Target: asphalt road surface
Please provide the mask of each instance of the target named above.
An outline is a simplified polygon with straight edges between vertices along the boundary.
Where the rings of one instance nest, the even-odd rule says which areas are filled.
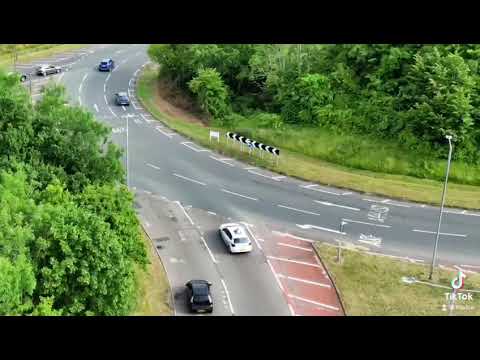
[[[222,287],[220,279],[224,281],[236,314],[288,314],[286,303],[270,301],[279,295],[272,276],[262,262],[256,250],[246,258],[228,255],[219,238],[213,231],[222,218],[254,224],[268,224],[272,229],[313,239],[332,241],[336,239],[347,240],[376,252],[408,257],[421,262],[429,262],[432,255],[439,209],[431,206],[392,200],[308,183],[249,166],[202,148],[174,132],[152,118],[135,99],[135,82],[141,70],[149,61],[145,45],[96,45],[88,52],[74,61],[59,80],[65,85],[72,104],[80,104],[94,113],[98,119],[112,127],[112,137],[116,143],[129,149],[124,161],[128,168],[128,180],[130,188],[159,196],[172,201],[179,201],[191,218],[199,216],[208,224],[209,232],[204,238],[210,249],[194,241],[196,248],[190,248],[180,241],[169,250],[172,258],[184,258],[183,271],[191,277],[200,274],[216,279],[215,286]],[[480,213],[458,209],[446,209],[443,218],[438,253],[439,263],[462,265],[473,268],[480,264]],[[112,73],[96,71],[96,67],[101,58],[112,57],[118,65]],[[128,91],[133,104],[126,107],[115,106],[113,95],[120,91]],[[338,232],[342,219],[346,222],[343,235]],[[220,264],[213,262],[209,252],[216,258],[221,259]],[[215,218],[205,218],[205,213],[216,214]],[[226,299],[218,292],[221,303]],[[178,277],[179,284],[187,278]],[[170,279],[178,275],[168,273]],[[251,298],[248,292],[259,296]],[[225,314],[229,314],[230,310],[223,308]]]

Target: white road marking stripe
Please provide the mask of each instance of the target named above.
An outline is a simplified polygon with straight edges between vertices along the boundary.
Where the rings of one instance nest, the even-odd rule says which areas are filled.
[[[125,106],[123,106],[122,104],[122,108],[125,112],[126,110]]]
[[[223,159],[219,159],[213,156],[208,156],[213,159],[229,166],[234,167],[234,165],[227,162]]]
[[[97,104],[94,104],[94,107],[97,113],[99,112],[99,110]]]
[[[284,233],[273,230],[272,233],[273,233],[277,235],[284,236],[288,236],[299,240],[304,241],[311,243],[315,243],[315,241],[313,240],[304,238],[287,233]]]
[[[289,294],[288,296],[295,299],[313,304],[318,306],[337,311],[339,311],[339,308],[329,305],[321,303],[311,300],[296,296],[296,295]]]
[[[347,222],[357,223],[362,224],[373,226],[381,227],[386,228],[391,228],[391,226],[389,225],[384,225],[371,223],[354,220],[348,219],[341,219]]]
[[[135,104],[137,103],[132,102],[133,107],[137,110],[140,110],[142,108],[140,107],[137,105]]]
[[[196,180],[191,179],[187,177],[174,173],[172,174],[175,176],[181,178],[185,180],[193,182],[201,185],[206,186],[206,184]]]
[[[233,192],[229,191],[225,189],[221,189],[221,191],[227,193],[240,197],[248,199],[255,201],[258,201],[258,199],[243,195]]]
[[[57,79],[57,83],[60,83],[65,73],[61,73],[58,77]]]
[[[141,117],[148,123],[154,122],[156,120],[149,119],[148,120],[144,114],[140,114]]]
[[[363,198],[362,200],[370,202],[386,204],[394,206],[409,208],[412,206],[408,205],[399,203],[390,202],[393,201],[389,199],[379,200]]]
[[[194,144],[191,142],[182,142],[181,144],[187,147],[196,152],[210,152],[210,150],[202,149],[197,149],[189,145],[190,144]]]
[[[80,96],[78,96],[78,101],[80,106],[82,106],[82,101]]]
[[[215,212],[207,211],[208,213],[212,215],[216,215],[216,213]]]
[[[260,244],[258,242],[255,236],[251,230],[250,230],[249,226],[250,225],[244,222],[242,222],[242,223],[250,234],[251,236],[254,240],[259,249],[262,250],[262,248]]]
[[[137,118],[133,118],[133,119],[135,123],[140,125],[141,124],[142,124],[141,120]]]
[[[104,95],[104,99],[106,104],[108,105],[108,101],[107,100],[106,95]]]
[[[279,207],[284,208],[299,212],[307,214],[320,216],[320,214],[304,210],[294,208],[278,204],[276,205]]]
[[[281,278],[285,278],[291,280],[305,283],[313,285],[321,286],[322,287],[330,288],[332,287],[328,284],[321,283],[303,279],[298,278],[294,277],[287,276],[282,274],[278,274],[279,277]]]
[[[278,285],[282,291],[283,292],[285,291],[281,282],[270,261],[267,258],[267,263],[269,266],[275,278]]]
[[[467,237],[468,235],[463,234],[459,234],[445,233],[440,232],[440,235],[454,236],[457,237]],[[427,233],[432,234],[436,234],[436,232],[423,230],[415,229],[411,230],[414,232]]]
[[[305,185],[299,186],[310,190],[321,192],[330,194],[339,196],[342,195],[342,194],[334,192],[321,189],[312,188],[319,186],[316,184],[312,184],[308,185]],[[349,193],[344,193],[347,194]]]
[[[214,256],[207,244],[205,240],[202,235],[201,239],[205,246],[211,258],[214,263],[217,263],[217,261]]]
[[[324,205],[329,206],[333,206],[348,209],[356,211],[360,211],[360,209],[358,208],[351,207],[342,205],[334,204],[335,203],[326,202],[322,201],[314,200],[314,202]]]
[[[316,229],[320,230],[334,233],[339,234],[345,235],[347,233],[343,232],[343,233],[339,231],[332,229],[318,226],[314,225],[306,224],[302,225],[300,224],[296,224],[297,227],[304,229]]]
[[[181,204],[180,201],[175,201],[176,204],[177,202],[177,204],[182,210],[187,218],[191,224],[192,225],[194,225],[194,222],[193,221],[184,208]]]
[[[108,108],[112,114],[116,117],[118,117],[113,111],[111,107],[108,107]]]
[[[248,170],[257,169],[255,167],[245,167],[244,170]]]
[[[315,267],[320,268],[322,267],[320,265],[311,263],[294,260],[289,259],[285,258],[271,256],[267,256],[268,260],[269,259],[280,261],[289,262],[303,265]]]
[[[110,72],[106,78],[105,83],[108,81],[111,76],[111,74]]]
[[[170,138],[171,139],[174,134],[175,136],[175,133],[169,133],[165,132],[162,130],[161,130],[160,126],[156,126],[156,130],[166,136]]]
[[[280,242],[276,244],[283,246],[288,247],[289,247],[305,251],[309,252],[313,252],[313,250],[309,248],[302,247],[293,245]]]
[[[146,163],[146,165],[153,168],[157,170],[160,170],[160,168],[152,164],[148,163]]]
[[[138,76],[137,75],[140,70],[141,69],[137,69],[134,73],[134,76]]]
[[[233,316],[235,314],[234,311],[233,306],[231,302],[228,290],[226,286],[226,284],[224,280],[222,278],[221,281],[223,287],[226,294],[227,299],[230,309],[230,310]]]
[[[276,181],[281,181],[269,176],[250,170],[246,170],[250,173],[260,176]]]
[[[106,81],[104,84],[104,93],[106,93]]]
[[[272,177],[272,179],[278,180],[286,178],[286,176],[276,176]]]
[[[476,268],[480,269],[480,266],[474,265],[468,265],[462,264],[461,267]]]
[[[294,311],[293,306],[289,303],[288,302],[288,306],[292,316],[296,316],[295,312]]]

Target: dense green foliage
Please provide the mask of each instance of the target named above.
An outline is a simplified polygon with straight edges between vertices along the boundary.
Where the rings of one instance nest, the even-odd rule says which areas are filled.
[[[121,151],[109,139],[109,129],[97,122],[91,114],[80,108],[65,106],[64,88],[54,87],[47,89],[42,101],[33,106],[27,93],[16,77],[0,74],[0,314],[63,315],[124,315],[129,313],[135,304],[135,264],[146,265],[146,253],[139,230],[139,224],[133,208],[133,196],[123,184],[124,172],[120,162]]]
[[[480,45],[366,45],[152,45],[149,50],[150,57],[161,65],[161,76],[170,78],[181,88],[191,93],[202,104],[205,100],[189,85],[199,70],[208,67],[217,71],[221,79],[214,78],[219,85],[223,80],[230,94],[217,103],[211,101],[208,112],[214,119],[226,117],[232,127],[244,127],[242,119],[256,128],[267,124],[272,128],[307,129],[312,134],[322,132],[343,137],[370,139],[373,144],[391,143],[397,154],[411,154],[410,165],[393,173],[436,178],[437,166],[429,162],[447,158],[448,150],[445,134],[454,135],[454,159],[459,164],[469,164],[477,168],[480,164],[480,69],[479,65]],[[466,177],[458,176],[455,181],[480,185],[480,176]],[[383,165],[364,163],[363,168],[378,170]],[[352,154],[363,152],[363,144],[353,142],[352,146],[357,148]],[[227,115],[221,109],[225,108],[224,99],[235,113]]]

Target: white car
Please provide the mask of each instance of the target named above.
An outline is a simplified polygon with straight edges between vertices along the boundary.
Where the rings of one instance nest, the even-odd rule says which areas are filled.
[[[250,238],[247,234],[244,227],[242,225],[235,223],[229,223],[220,225],[219,232],[221,237],[227,246],[230,252],[233,253],[249,252],[252,251],[252,243]]]

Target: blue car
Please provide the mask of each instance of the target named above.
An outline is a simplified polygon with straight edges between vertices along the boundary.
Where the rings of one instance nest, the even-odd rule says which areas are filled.
[[[99,71],[112,71],[114,68],[114,61],[111,59],[105,59],[100,62],[99,67],[98,66]]]

